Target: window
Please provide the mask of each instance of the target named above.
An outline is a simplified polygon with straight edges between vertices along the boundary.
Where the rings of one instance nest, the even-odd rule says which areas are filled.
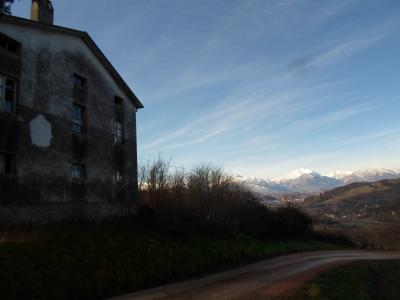
[[[78,75],[74,74],[73,79],[73,99],[79,103],[86,103],[87,93],[87,80],[84,78]]]
[[[78,75],[74,74],[74,88],[79,89],[84,89],[86,86],[86,79]]]
[[[115,114],[114,116],[114,120],[119,122],[122,123],[123,123],[123,103],[121,98],[117,97],[115,97],[114,106],[114,110]]]
[[[72,164],[72,174],[71,174],[73,179],[85,179],[86,177],[86,170],[85,165],[81,164]]]
[[[116,183],[123,183],[124,181],[123,171],[121,170],[116,170],[115,173],[115,175],[114,175]]]
[[[15,173],[15,155],[7,154],[0,154],[0,175],[13,174]]]
[[[83,106],[75,103],[73,104],[72,121],[72,131],[75,133],[85,133],[85,126],[86,112],[86,108]]]
[[[114,142],[115,144],[119,144],[123,142],[123,138],[124,132],[123,127],[124,129],[123,118],[123,112],[122,99],[118,97],[115,97],[114,103],[114,107],[115,115],[114,113],[113,132],[113,136]]]
[[[0,111],[6,112],[9,113],[13,113],[15,109],[16,98],[17,86],[16,81],[7,77],[3,76],[0,75]]]
[[[114,121],[113,132],[114,139],[114,143],[119,144],[123,142],[123,124],[117,121]]]
[[[20,43],[0,33],[0,47],[3,48],[4,48],[11,52],[15,54],[18,54],[20,47]]]

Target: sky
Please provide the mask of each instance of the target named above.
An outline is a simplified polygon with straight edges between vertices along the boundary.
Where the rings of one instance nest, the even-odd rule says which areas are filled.
[[[267,0],[156,0],[52,0],[55,11],[55,24],[88,32],[145,106],[137,113],[139,163],[154,159],[160,155],[177,166],[191,167],[202,163],[222,167],[235,174],[251,177],[280,177],[297,168],[309,168],[324,174],[339,169],[353,170],[373,167],[400,168],[400,0],[357,0],[339,1]],[[22,17],[29,17],[30,0],[16,0],[12,14]]]

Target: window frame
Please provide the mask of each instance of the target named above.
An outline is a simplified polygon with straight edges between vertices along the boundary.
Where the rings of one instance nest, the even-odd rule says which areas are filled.
[[[4,113],[13,114],[16,112],[18,88],[18,81],[15,79],[4,74],[0,73],[0,113]],[[9,81],[13,82],[12,99],[11,101],[7,100],[6,99],[7,93],[10,89],[8,84],[8,80]],[[7,103],[11,103],[12,107],[11,110],[6,110],[7,104]]]
[[[87,85],[87,79],[75,73],[73,75],[73,85],[74,89],[82,90],[86,89]],[[78,85],[76,84],[79,79],[79,81],[81,84]]]
[[[122,144],[124,140],[124,127],[122,122],[114,121],[113,124],[113,140],[115,144]]]
[[[86,106],[76,102],[73,102],[72,113],[72,131],[74,134],[78,134],[85,135],[86,133],[86,118],[87,110]],[[80,108],[80,116],[79,118],[75,118],[77,114],[76,113],[76,108]],[[79,128],[79,130],[75,130],[75,128]]]
[[[21,43],[13,39],[2,33],[0,33],[0,42],[2,39],[4,43],[2,44],[0,44],[0,48],[2,48],[6,50],[14,55],[19,55],[21,47]]]
[[[125,182],[125,178],[124,174],[125,174],[124,170],[123,170],[118,169],[114,171],[114,179],[115,183],[119,184],[123,184]]]
[[[124,120],[123,116],[124,112],[123,107],[123,101],[122,97],[114,96],[114,118],[112,127],[113,141],[116,145],[123,144],[124,140],[125,129],[124,126]]]
[[[82,163],[72,163],[71,168],[71,176],[72,180],[86,180],[87,176],[86,167],[86,165]],[[77,173],[80,176],[76,176]]]

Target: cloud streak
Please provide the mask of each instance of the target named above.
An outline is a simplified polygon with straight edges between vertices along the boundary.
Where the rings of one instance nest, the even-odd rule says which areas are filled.
[[[256,128],[262,121],[264,127],[273,127],[286,126],[304,130],[321,128],[344,120],[356,115],[371,111],[375,107],[366,104],[334,110],[320,117],[306,120],[300,117],[306,112],[314,110],[325,104],[314,100],[320,98],[321,90],[328,93],[324,88],[329,88],[336,84],[331,82],[322,82],[318,81],[303,83],[299,86],[291,75],[307,68],[315,68],[329,65],[349,57],[371,46],[386,36],[386,34],[377,34],[365,34],[355,39],[353,36],[347,40],[341,39],[341,43],[336,43],[331,48],[316,46],[320,53],[312,58],[292,61],[286,72],[276,71],[264,62],[249,64],[245,66],[239,66],[234,73],[228,72],[209,78],[205,75],[193,77],[195,73],[189,75],[183,75],[179,80],[183,87],[172,92],[177,93],[185,89],[193,89],[201,86],[233,79],[244,78],[236,88],[231,88],[229,95],[219,100],[218,104],[209,111],[204,112],[189,122],[178,128],[174,128],[170,132],[143,145],[140,150],[153,149],[158,147],[162,150],[170,150],[193,145],[217,138],[230,132],[246,126]],[[279,91],[280,86],[292,86],[284,92]],[[265,67],[269,70],[265,74]],[[341,95],[336,95],[337,100]]]

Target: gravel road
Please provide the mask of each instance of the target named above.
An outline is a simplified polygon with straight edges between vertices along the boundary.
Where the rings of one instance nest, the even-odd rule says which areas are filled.
[[[258,290],[267,288],[284,281],[291,277],[309,273],[322,268],[352,261],[361,260],[400,259],[400,252],[367,251],[351,250],[343,250],[339,251],[324,251],[300,253],[278,257],[262,261],[231,270],[201,278],[174,284],[167,285],[117,297],[109,300],[163,300],[167,299],[186,300],[201,300],[250,299],[249,296]]]

